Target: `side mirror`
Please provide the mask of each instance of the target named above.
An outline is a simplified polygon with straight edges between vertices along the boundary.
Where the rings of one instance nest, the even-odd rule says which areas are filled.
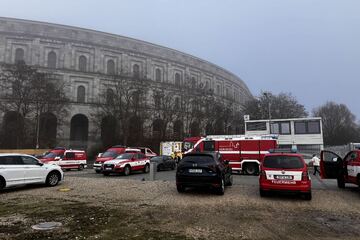
[[[60,156],[58,156],[53,159],[57,161],[61,160]]]
[[[45,164],[41,162],[37,162],[39,163],[36,165],[42,166]]]
[[[97,158],[98,156],[98,158],[102,156],[103,153],[98,153]]]

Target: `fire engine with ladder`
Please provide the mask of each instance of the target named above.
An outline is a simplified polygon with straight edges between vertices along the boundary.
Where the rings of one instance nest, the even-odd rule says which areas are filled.
[[[183,142],[183,153],[210,151],[218,151],[223,157],[223,159],[229,161],[233,172],[243,173],[251,175],[259,175],[259,166],[265,154],[269,153],[269,150],[277,148],[277,135],[261,135],[257,136],[235,135],[210,135],[205,137],[193,137],[185,138]]]

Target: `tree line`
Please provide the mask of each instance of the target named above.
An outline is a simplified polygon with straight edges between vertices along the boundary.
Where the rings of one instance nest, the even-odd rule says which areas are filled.
[[[209,86],[205,86],[186,75],[182,84],[177,85],[160,82],[138,75],[131,75],[122,73],[118,75],[108,75],[108,80],[91,106],[92,113],[91,118],[98,126],[103,148],[114,144],[158,146],[160,141],[173,140],[181,140],[186,136],[197,136],[203,134],[244,134],[244,115],[250,115],[252,119],[268,119],[297,118],[306,117],[310,115],[305,108],[295,97],[288,93],[275,94],[268,92],[252,99],[244,104],[243,108],[238,108],[231,97],[218,97]],[[65,81],[49,69],[43,70],[20,61],[15,64],[0,64],[0,110],[3,114],[2,126],[0,130],[0,147],[5,148],[44,147],[51,147],[56,145],[56,128],[64,123],[68,115],[71,102],[66,92],[67,86]],[[346,105],[333,102],[329,102],[312,110],[311,115],[315,117],[322,117],[324,139],[325,145],[340,145],[360,141],[360,127],[354,114],[348,109]]]

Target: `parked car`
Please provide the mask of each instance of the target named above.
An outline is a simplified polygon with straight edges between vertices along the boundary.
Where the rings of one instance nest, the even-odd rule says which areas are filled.
[[[160,156],[151,157],[150,162],[155,162],[157,167],[157,171],[159,171],[169,169],[174,170],[176,167],[176,162],[172,157],[164,155],[160,155]]]
[[[321,151],[320,169],[321,175],[323,179],[337,179],[337,184],[339,188],[345,188],[345,184],[348,183],[354,184],[360,187],[360,150],[354,150],[347,153],[344,158],[341,157],[335,153],[330,151]]]
[[[261,164],[260,171],[259,183],[260,189],[260,196],[262,197],[267,196],[269,192],[273,191],[284,192],[294,192],[301,193],[307,200],[311,200],[312,197],[311,192],[311,180],[308,171],[307,166],[302,156],[302,155],[294,153],[269,153],[264,156],[264,159]]]
[[[145,147],[130,147],[133,148],[138,149],[144,154],[148,157],[151,158],[155,156],[156,156],[158,155],[149,148]]]
[[[225,186],[232,186],[232,170],[227,160],[223,160],[221,154],[217,152],[197,152],[195,153],[190,153],[186,154],[180,162],[177,168],[176,177],[176,182],[177,190],[180,194],[185,191],[187,187],[200,187],[213,188],[218,195],[223,195],[225,190]]]
[[[83,150],[74,150],[58,149],[54,149],[56,150],[52,150],[47,154],[41,158],[40,159],[43,163],[60,165],[59,166],[63,169],[69,170],[72,169],[76,169],[80,171],[87,167],[87,156],[85,151]]]
[[[103,163],[102,170],[103,175],[107,176],[111,174],[112,173],[122,173],[126,176],[131,174],[132,171],[143,171],[144,173],[148,173],[150,169],[150,159],[144,155],[145,154],[138,152],[140,153],[125,153],[121,154],[113,160],[109,160]]]
[[[128,148],[125,146],[119,145],[115,145],[108,149],[103,153],[100,153],[97,157],[93,165],[93,167],[96,173],[101,173],[102,169],[102,164],[106,161],[114,159],[120,155],[126,152],[140,152],[140,150],[138,149],[132,148]]]
[[[52,187],[52,186],[56,186],[59,182],[63,180],[63,172],[60,166],[52,164],[45,164],[40,161],[31,155],[10,153],[12,154],[0,154],[0,190],[6,188],[16,186],[29,184],[42,183]]]

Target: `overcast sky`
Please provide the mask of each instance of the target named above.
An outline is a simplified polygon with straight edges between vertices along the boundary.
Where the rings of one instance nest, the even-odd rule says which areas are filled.
[[[309,112],[315,107],[322,105],[328,100],[346,104],[355,115],[360,119],[360,0],[104,0],[100,1],[88,0],[0,0],[0,16],[36,20],[88,28],[136,38],[179,50],[210,61],[232,72],[242,78],[255,96],[264,91],[292,93],[306,108]]]

